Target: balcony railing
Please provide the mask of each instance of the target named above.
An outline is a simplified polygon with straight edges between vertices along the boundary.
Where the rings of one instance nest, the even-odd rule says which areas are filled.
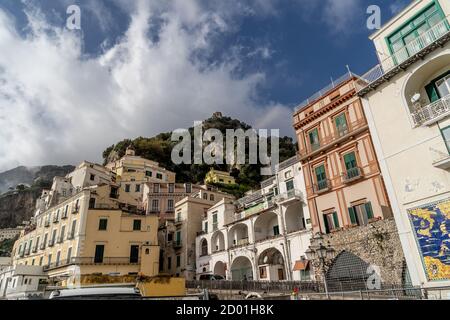
[[[319,144],[308,144],[306,148],[300,149],[300,159],[304,159],[304,158],[309,156],[314,153],[319,152],[319,150],[325,149],[336,144],[340,142],[341,139],[344,140],[352,134],[354,134],[363,129],[367,127],[367,123],[364,118],[356,121],[354,121],[348,124],[346,128],[341,128],[322,138],[320,138]]]
[[[46,246],[44,241],[40,246],[40,248],[39,246],[40,250],[44,250]]]
[[[49,240],[48,245],[48,247],[53,247],[55,243],[55,241],[53,240]]]
[[[182,246],[182,241],[180,240],[176,240],[172,242],[173,247],[176,248],[181,248]]]
[[[74,238],[74,232],[70,231],[69,233],[68,231],[67,238],[69,240],[75,239]]]
[[[38,250],[38,245],[35,245],[32,249],[32,253],[36,253]]]
[[[213,231],[217,231],[218,229],[218,223],[213,223],[212,228]]]
[[[361,168],[357,167],[354,168],[349,169],[344,173],[342,174],[342,178],[344,183],[350,183],[363,177],[363,172]]]
[[[27,249],[26,247],[25,254],[25,255],[29,255],[31,250],[31,249],[29,246]]]
[[[73,207],[71,212],[73,213],[71,214],[75,214],[79,212],[79,206],[74,206],[76,207]]]
[[[57,243],[62,243],[64,240],[64,236],[59,236],[57,240]]]
[[[448,17],[447,17],[441,21],[430,29],[421,34],[421,35],[393,53],[379,64],[360,77],[363,80],[370,85],[385,77],[389,73],[411,58],[418,56],[420,59],[420,53],[429,47],[432,47],[433,44],[437,44],[438,40],[439,40],[450,34],[450,30],[448,26]]]
[[[135,265],[140,264],[141,258],[132,257],[134,258],[128,257],[96,257],[98,258],[92,257],[72,257],[72,258],[59,261],[59,262],[52,263],[44,267],[44,271],[45,270],[71,265]]]
[[[249,244],[249,238],[247,237],[248,238],[244,238],[236,241],[232,246],[232,248],[235,248],[245,246]]]
[[[412,112],[412,117],[413,121],[416,126],[427,125],[431,124],[449,115],[450,115],[450,95],[447,96],[426,106],[421,108],[413,113]]]
[[[318,181],[318,183],[316,184],[314,184],[314,192],[318,194],[321,193],[329,191],[331,188],[331,181],[329,180],[321,180],[323,181]]]
[[[66,220],[68,216],[67,213],[63,213],[61,217],[61,219],[65,220],[65,218]]]
[[[48,220],[46,220],[44,224],[45,227],[49,227],[50,225],[50,221]]]
[[[301,200],[303,199],[303,195],[302,192],[296,189],[291,189],[285,193],[279,194],[275,199],[277,203],[280,203],[285,202],[291,200]]]
[[[25,256],[25,250],[23,250],[19,252],[19,257],[21,257],[21,258]]]

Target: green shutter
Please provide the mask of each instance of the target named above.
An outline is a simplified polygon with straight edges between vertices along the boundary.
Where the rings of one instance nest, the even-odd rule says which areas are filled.
[[[330,233],[330,229],[328,223],[327,216],[325,215],[324,214],[323,219],[324,219],[325,231],[326,234]]]
[[[434,82],[425,87],[426,91],[431,102],[434,102],[440,99],[439,96],[438,92],[435,86]]]
[[[315,170],[317,181],[318,182],[326,180],[325,167],[322,165],[316,168],[315,169]]]
[[[357,167],[357,164],[355,154],[356,153],[352,152],[351,153],[344,155],[344,160],[347,171],[348,170],[352,169]]]
[[[338,217],[337,212],[334,212],[333,214],[333,218],[335,226],[335,228],[339,228],[340,227],[339,225],[339,221]]]
[[[367,202],[365,205],[366,213],[369,220],[374,218],[373,212],[371,204],[371,202]]]
[[[353,225],[356,224],[357,224],[356,214],[355,209],[354,207],[352,207],[348,208],[348,209],[350,220]]]

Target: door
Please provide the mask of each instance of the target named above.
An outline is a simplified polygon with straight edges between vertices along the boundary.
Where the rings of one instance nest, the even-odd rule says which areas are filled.
[[[138,263],[139,257],[139,245],[132,245],[130,249],[130,263]]]
[[[278,279],[279,281],[284,280],[284,270],[282,269],[278,269]]]
[[[94,263],[103,263],[104,253],[104,245],[96,245],[94,261]]]

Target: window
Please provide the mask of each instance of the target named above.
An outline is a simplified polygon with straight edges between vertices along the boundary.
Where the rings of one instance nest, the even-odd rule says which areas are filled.
[[[71,262],[72,254],[72,247],[69,247],[67,253],[67,262],[69,263]]]
[[[369,221],[370,220],[374,218],[371,202],[367,202],[367,203],[351,207],[348,209],[350,220],[353,226],[354,225],[358,225],[360,226],[367,225]]]
[[[171,257],[168,257],[167,262],[168,270],[171,270],[172,268],[172,261]]]
[[[55,230],[57,229],[53,230],[52,237],[51,241],[53,245],[55,243],[57,234],[57,230]]]
[[[218,228],[218,215],[216,211],[215,214],[214,212],[212,216],[213,220],[213,231],[216,231]]]
[[[355,152],[352,152],[345,155],[344,156],[345,170],[346,168],[345,179],[350,180],[360,176],[360,171],[358,167],[357,166],[357,162],[355,154]]]
[[[129,193],[130,192],[131,186],[130,184],[126,184],[125,187],[125,192]]]
[[[425,88],[426,91],[430,101],[432,103],[440,99],[445,97],[450,94],[450,71],[447,71],[445,74],[441,75],[436,79],[435,79],[428,84]]]
[[[204,227],[203,231],[206,233],[208,233],[208,223],[206,220],[204,223]]]
[[[425,34],[426,32],[441,22],[444,17],[444,15],[437,4],[433,3],[405,24],[398,30],[390,36],[388,38],[388,42],[391,51],[394,55],[394,62],[401,63],[414,54],[418,52],[426,46],[430,44],[447,31],[447,25],[443,25],[439,28],[434,28],[433,33]],[[422,35],[421,41],[412,43],[415,40]]]
[[[107,226],[108,220],[104,218],[101,218],[99,221],[99,229],[100,231],[104,231],[107,230]]]
[[[204,200],[208,200],[208,194],[207,193],[203,193],[203,198]]]
[[[341,137],[347,134],[348,133],[348,129],[346,117],[345,113],[343,113],[335,117],[335,123],[337,131],[339,137]]]
[[[72,223],[71,230],[71,236],[74,237],[76,229],[76,221],[75,219]]]
[[[42,255],[39,259],[39,266],[42,266],[43,261],[43,257]]]
[[[205,256],[208,255],[208,244],[206,239],[203,239],[201,242],[201,256]]]
[[[214,194],[210,194],[210,201],[214,201]]]
[[[309,141],[312,151],[314,151],[320,148],[320,144],[319,140],[318,129],[316,128],[312,130],[308,133],[309,139]]]
[[[141,231],[141,220],[137,220],[139,219],[133,221],[133,231]]]
[[[51,264],[52,259],[52,255],[51,252],[48,256],[48,266],[52,265]]]
[[[266,279],[267,277],[267,270],[265,266],[259,268],[260,273],[259,277],[260,275],[260,279]]]
[[[163,175],[161,173],[157,173],[156,176],[157,179],[162,180],[163,179]]]
[[[167,236],[167,241],[170,242],[173,240],[173,233],[168,233]]]
[[[192,189],[192,187],[190,183],[186,183],[185,186],[186,193],[191,193]]]
[[[274,236],[276,236],[280,235],[279,226],[277,225],[275,226],[273,226],[273,232]]]
[[[317,184],[317,190],[322,191],[320,190],[324,190],[328,188],[327,175],[326,177],[325,166],[323,165],[316,167],[314,171],[315,171],[316,178]]]
[[[140,184],[136,184],[135,188],[135,192],[140,192],[141,188],[141,185]]]
[[[177,268],[181,266],[181,257],[182,256],[178,255],[176,257],[176,266]]]
[[[148,177],[152,177],[152,172],[150,171],[146,171],[146,176]]]
[[[177,244],[181,244],[181,231],[176,231],[176,242]]]
[[[151,211],[154,212],[159,212],[159,200],[157,199],[153,199],[152,202],[152,207]]]
[[[48,237],[48,233],[47,232],[44,236],[44,241],[42,245],[42,248],[40,249],[45,249],[45,248],[47,244]]]
[[[95,252],[94,263],[103,263],[104,253],[104,245],[96,245]]]
[[[170,193],[174,193],[174,184],[172,183],[171,182],[168,186],[168,192]]]
[[[334,213],[325,214],[324,217],[324,222],[326,233],[329,233],[334,230],[339,229],[339,221],[338,217],[337,212],[332,212]]]
[[[138,263],[139,261],[139,245],[131,245],[130,250],[130,263]]]
[[[156,184],[153,184],[153,193],[159,193],[160,191],[160,185],[158,183],[154,183]]]
[[[93,209],[95,208],[96,200],[95,198],[90,198],[89,203],[89,209]]]
[[[450,126],[447,127],[441,130],[442,135],[447,148],[448,153],[450,154]]]
[[[174,210],[174,200],[172,199],[168,199],[167,206],[167,211],[169,212],[173,212]]]
[[[60,261],[60,259],[61,251],[58,251],[56,257],[56,266],[58,266]]]
[[[90,174],[90,180],[93,181],[95,180],[95,175],[94,174]]]
[[[286,182],[286,187],[287,191],[293,190],[294,188],[294,181],[292,180]]]
[[[64,241],[65,233],[65,226],[66,225],[62,226],[60,233],[60,235],[59,242],[63,242]]]

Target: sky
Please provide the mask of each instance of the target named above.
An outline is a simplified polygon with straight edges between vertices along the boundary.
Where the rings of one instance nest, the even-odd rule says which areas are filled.
[[[102,150],[125,138],[146,137],[180,128],[191,128],[195,121],[207,119],[215,110],[261,129],[280,129],[281,134],[293,136],[292,121],[293,110],[302,101],[346,72],[347,64],[353,73],[362,74],[377,63],[374,47],[367,37],[374,32],[366,27],[368,5],[379,5],[382,11],[381,22],[386,22],[411,0],[134,0],[0,0],[0,172],[21,165],[31,166],[47,164],[77,164],[83,160],[101,161]],[[81,8],[81,30],[71,30],[66,27],[67,7],[75,4]]]

